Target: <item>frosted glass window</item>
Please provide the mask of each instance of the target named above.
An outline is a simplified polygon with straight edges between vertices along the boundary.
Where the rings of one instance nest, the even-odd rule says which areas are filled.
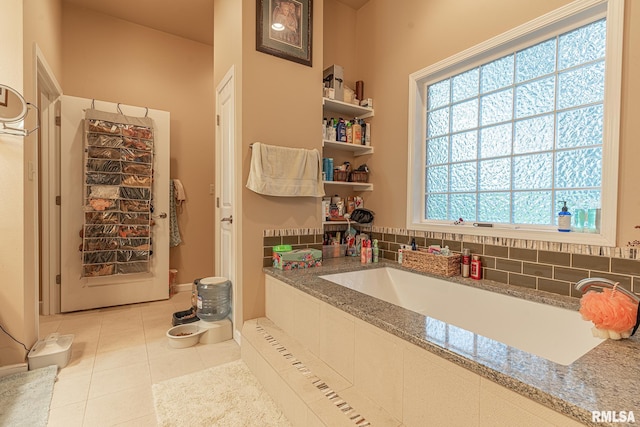
[[[546,115],[516,122],[515,127],[515,139],[513,149],[513,153],[518,154],[552,150],[554,145],[554,115]]]
[[[559,37],[559,51],[558,58],[559,66],[560,70],[604,58],[606,45],[606,21],[603,19],[577,29]]]
[[[558,148],[568,148],[602,144],[603,136],[603,107],[601,104],[593,106],[561,112],[557,114],[557,144]]]
[[[477,196],[476,193],[458,193],[456,194],[451,194],[450,197],[449,219],[454,221],[460,218],[464,219],[467,221],[471,221],[476,219],[476,200]]]
[[[479,194],[478,213],[478,221],[485,222],[508,223],[510,222],[511,202],[511,193],[505,192],[488,192]]]
[[[479,87],[479,68],[474,68],[474,69],[456,76],[452,80],[452,86],[453,92],[452,101],[455,102],[465,100],[478,95]]]
[[[473,100],[453,105],[452,108],[451,118],[452,122],[451,129],[454,132],[462,131],[477,127],[478,125],[478,99],[473,99]]]
[[[494,124],[511,120],[513,115],[513,89],[509,87],[509,89],[483,96],[481,99],[482,126],[488,126]]]
[[[509,55],[509,56],[496,60],[481,66],[481,92],[485,93],[513,85],[513,77],[514,55]]]
[[[434,109],[442,107],[450,103],[450,79],[446,79],[438,83],[429,86],[428,99],[428,109]]]
[[[480,131],[480,158],[487,158],[510,155],[512,151],[512,147],[513,123],[508,123],[503,125],[482,128]]]
[[[551,39],[523,50],[516,53],[516,82],[522,82],[553,73],[555,71],[556,45],[556,38]]]
[[[427,144],[427,165],[443,164],[448,162],[449,158],[448,154],[449,150],[449,137],[440,137],[433,139],[429,140]]]
[[[597,21],[560,33],[527,47],[503,55],[459,72],[426,83],[426,142],[424,220],[449,221],[460,218],[485,222],[555,226],[561,200],[566,200],[573,209],[600,209],[602,186],[606,21],[599,16]]]
[[[477,131],[472,131],[451,135],[451,162],[459,162],[469,160],[473,160],[477,158]]]

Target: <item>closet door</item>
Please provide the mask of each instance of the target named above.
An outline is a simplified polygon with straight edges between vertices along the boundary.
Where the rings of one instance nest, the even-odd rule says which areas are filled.
[[[169,130],[170,116],[168,112],[68,96],[63,96],[61,104],[61,291],[61,311],[66,312],[164,299],[168,299],[169,241]],[[151,228],[151,257],[148,271],[131,274],[111,274],[103,276],[87,277],[83,262],[81,233],[85,219],[85,130],[84,121],[86,109],[93,108],[98,110],[115,113],[120,109],[124,115],[139,117],[147,116],[154,120],[153,185],[153,224]]]

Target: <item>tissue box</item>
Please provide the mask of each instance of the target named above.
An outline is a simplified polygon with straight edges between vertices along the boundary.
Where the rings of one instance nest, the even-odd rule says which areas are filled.
[[[282,246],[289,246],[287,245],[282,245],[274,247],[273,256],[273,267],[279,269],[284,270],[301,269],[314,267],[322,265],[322,251],[310,248],[285,251],[282,250]]]
[[[340,101],[344,101],[344,76],[343,67],[339,65],[334,64],[323,71],[323,78],[324,86],[330,88],[334,88],[334,99]]]
[[[28,353],[28,360],[29,370],[40,368],[52,365],[57,365],[60,369],[65,367],[69,362],[71,355],[71,347],[74,336],[73,334],[67,335],[61,335],[58,333],[52,333],[43,340],[39,340]]]

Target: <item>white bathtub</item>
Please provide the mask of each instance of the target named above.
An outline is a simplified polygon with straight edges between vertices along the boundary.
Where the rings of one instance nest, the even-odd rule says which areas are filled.
[[[471,287],[392,268],[379,268],[320,276],[322,278],[357,291],[427,316],[427,323],[430,317],[563,365],[569,365],[603,341],[592,336],[591,323],[583,320],[578,312]]]

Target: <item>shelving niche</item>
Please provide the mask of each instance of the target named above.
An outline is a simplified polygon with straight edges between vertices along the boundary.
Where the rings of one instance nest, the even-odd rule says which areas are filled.
[[[356,118],[366,119],[374,116],[374,109],[360,106],[327,98],[323,98],[323,114],[327,117],[342,117],[346,119]],[[356,166],[352,160],[357,157],[374,154],[374,147],[364,145],[333,141],[323,140],[323,152],[328,149],[338,150],[344,152],[351,157],[351,164]],[[364,192],[373,191],[374,186],[371,182],[367,183],[336,181],[324,181],[325,188],[327,194],[334,194],[346,190],[356,192]],[[346,225],[347,221],[323,221],[322,225]]]

